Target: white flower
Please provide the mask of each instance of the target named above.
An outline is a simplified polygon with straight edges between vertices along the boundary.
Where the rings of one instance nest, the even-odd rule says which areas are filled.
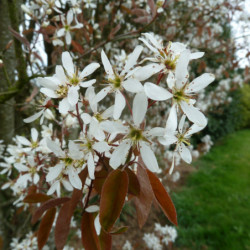
[[[142,62],[148,60],[154,62],[162,64],[162,68],[165,73],[170,72],[174,72],[180,55],[185,49],[186,51],[186,45],[183,44],[178,42],[173,43],[169,42],[167,46],[165,47],[164,48],[162,42],[158,42],[152,34],[148,33],[143,33],[144,37],[138,39],[140,40],[154,53],[154,57],[149,57],[145,58]],[[196,59],[202,57],[204,54],[204,52],[198,52],[190,54],[189,60]]]
[[[59,103],[59,112],[66,115],[68,111],[75,109],[75,105],[77,104],[79,97],[78,91],[80,86],[86,88],[94,84],[97,80],[93,79],[86,81],[86,77],[93,73],[100,65],[97,63],[92,63],[85,67],[83,71],[79,73],[78,69],[74,66],[73,61],[69,53],[70,52],[62,52],[62,62],[63,66],[56,66],[56,73],[53,77],[38,78],[39,83],[44,87],[40,91],[49,97],[54,98],[58,98],[63,99]]]
[[[86,4],[85,5],[84,4],[85,8],[96,8],[96,5],[93,0],[84,0],[82,1]]]
[[[73,11],[71,10],[69,10],[67,14],[67,16],[66,21],[63,15],[62,18],[63,28],[59,29],[57,32],[57,36],[60,37],[65,36],[66,44],[69,45],[71,44],[71,40],[72,40],[71,36],[70,31],[74,29],[79,29],[83,27],[83,24],[79,23],[78,22],[75,26],[71,26],[71,24],[73,20]]]
[[[131,76],[137,69],[130,71],[135,66],[136,62],[140,55],[142,50],[142,46],[137,46],[134,50],[128,57],[128,59],[125,65],[123,70],[119,73],[113,70],[113,69],[104,51],[102,51],[101,55],[103,64],[107,75],[107,84],[108,86],[103,89],[97,94],[95,98],[95,102],[101,101],[107,94],[112,92],[115,93],[115,100],[113,118],[117,120],[120,116],[126,104],[125,98],[122,92],[124,89],[128,91],[133,93],[137,93],[143,91],[143,87],[139,80]]]
[[[186,50],[181,53],[179,60],[176,67],[175,75],[170,72],[167,79],[167,83],[171,93],[165,89],[155,84],[148,82],[145,83],[144,87],[146,95],[151,99],[159,101],[166,100],[172,97],[173,104],[171,109],[177,111],[178,106],[182,109],[183,113],[187,115],[188,119],[194,123],[198,124],[199,126],[204,127],[207,123],[205,116],[199,111],[200,110],[192,105],[196,102],[193,98],[194,94],[209,85],[215,78],[213,74],[206,73],[194,79],[192,82],[188,83],[188,73],[187,68],[190,56],[190,50]]]
[[[202,130],[205,127],[198,126],[197,124],[193,124],[190,128],[185,131],[183,131],[183,129],[185,121],[186,116],[184,114],[180,120],[177,131],[177,116],[174,110],[172,109],[171,109],[168,120],[167,120],[165,133],[164,136],[159,138],[159,142],[164,145],[168,146],[172,144],[176,144],[175,151],[175,153],[178,153],[184,161],[190,164],[192,160],[192,156],[190,151],[187,146],[191,145],[190,144],[189,140],[192,134],[196,133]],[[173,172],[174,166],[175,154],[173,154],[173,159],[171,167],[169,172],[170,174]]]
[[[133,125],[129,124],[129,125],[120,124],[117,122],[105,121],[101,124],[106,132],[111,133],[115,133],[125,135],[123,139],[119,146],[115,148],[110,158],[110,166],[115,169],[116,169],[121,165],[125,164],[128,153],[130,149],[137,149],[140,153],[143,161],[147,168],[151,171],[155,172],[159,171],[158,163],[154,153],[149,145],[151,144],[150,139],[153,136],[162,136],[164,132],[164,128],[153,128],[149,131],[145,131],[139,127],[144,118],[147,108],[147,98],[144,93],[136,94],[133,104],[133,119],[134,123]]]
[[[69,149],[67,153],[63,151],[59,145],[55,142],[47,138],[46,140],[48,148],[60,159],[60,162],[53,167],[50,167],[48,173],[45,180],[49,182],[57,179],[61,179],[61,176],[63,173],[68,175],[70,184],[77,189],[81,189],[82,188],[82,184],[81,179],[80,179],[78,174],[83,168],[85,163],[83,160],[84,155],[83,154],[78,148],[76,144],[72,141],[69,142],[68,147]],[[62,183],[66,186],[67,186],[67,182],[66,184],[62,179]],[[54,191],[55,190],[51,190],[50,192]]]

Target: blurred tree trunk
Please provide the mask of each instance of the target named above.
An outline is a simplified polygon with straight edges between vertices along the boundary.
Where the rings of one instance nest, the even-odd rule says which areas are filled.
[[[4,49],[10,40],[13,39],[8,27],[10,27],[10,19],[8,13],[8,9],[7,0],[0,0],[0,55],[4,65],[0,69],[0,92],[8,91],[7,90],[11,81],[13,84],[14,76],[14,70],[16,65],[15,60],[14,46],[13,45],[3,54]],[[14,99],[12,98],[5,103],[0,105],[0,139],[4,139],[5,143],[10,143],[12,138],[14,134],[15,125],[14,108]],[[6,79],[9,78],[10,82]],[[8,75],[8,77],[5,76]]]

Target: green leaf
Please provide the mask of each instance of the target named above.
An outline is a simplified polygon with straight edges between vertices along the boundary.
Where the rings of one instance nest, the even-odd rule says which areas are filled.
[[[128,176],[126,172],[118,169],[117,170],[113,170],[108,176],[103,186],[101,195],[100,206],[100,223],[105,231],[108,232],[111,230],[114,224],[118,218],[120,214],[125,201],[126,196],[128,191]]]
[[[147,173],[156,199],[161,207],[164,213],[170,221],[171,222],[177,226],[178,224],[177,219],[177,215],[175,207],[171,199],[171,198],[160,181],[155,174],[154,175],[151,171],[147,170]]]

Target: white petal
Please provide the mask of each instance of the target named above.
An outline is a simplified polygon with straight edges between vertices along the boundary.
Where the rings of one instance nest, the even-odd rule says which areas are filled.
[[[182,88],[182,86],[186,83],[188,74],[188,68],[187,70],[188,65],[190,58],[189,60],[190,55],[190,51],[188,50],[184,50],[181,54],[176,66],[175,74],[176,82],[176,86],[178,89]]]
[[[50,166],[49,171],[46,177],[46,181],[49,182],[57,178],[60,174],[62,172],[63,164],[58,164],[53,167],[51,167]]]
[[[65,29],[63,28],[59,29],[57,32],[57,36],[60,37],[64,36],[65,34]]]
[[[99,214],[98,214],[95,219],[94,222],[94,224],[97,235],[100,235],[101,231],[101,226],[99,218]]]
[[[173,89],[175,85],[175,80],[176,82],[174,74],[171,72],[169,72],[167,79],[167,83],[169,88],[172,89]]]
[[[153,75],[161,71],[164,67],[163,65],[155,64],[157,63],[153,63],[142,67],[135,71],[134,76],[134,77],[140,81],[143,81],[149,78]]]
[[[162,145],[167,146],[168,146],[177,142],[178,139],[173,132],[174,131],[166,131],[165,135],[164,136],[164,137],[157,138],[159,139],[158,140]]]
[[[143,47],[139,45],[134,49],[134,50],[128,57],[128,59],[125,65],[124,69],[121,73],[121,75],[123,75],[127,73],[136,63],[143,49]]]
[[[33,142],[36,142],[38,138],[38,131],[34,128],[32,128],[31,131],[31,137]]]
[[[78,91],[79,87],[77,86],[72,86],[69,88],[68,95],[68,101],[72,106],[76,105],[76,104],[78,101],[79,96]]]
[[[125,163],[128,152],[131,146],[129,142],[127,141],[123,141],[114,151],[112,154],[109,162],[111,167],[114,169],[117,169],[120,165]]]
[[[99,206],[95,205],[90,205],[92,206],[89,206],[84,210],[89,213],[94,213],[98,211],[99,211]]]
[[[59,81],[58,83],[57,80],[53,77],[46,77],[44,78],[40,77],[38,78],[37,79],[38,84],[39,84],[48,89],[55,90],[58,88]]]
[[[144,142],[140,142],[140,150],[141,156],[143,161],[146,166],[150,171],[155,172],[159,171],[159,168],[157,160],[154,153],[148,145]]]
[[[70,45],[72,40],[71,35],[69,31],[66,31],[66,37],[65,35],[66,40],[66,44],[69,45]]]
[[[177,108],[176,104],[173,104],[170,110],[170,111],[166,124],[166,130],[171,131],[176,131],[177,127],[177,112],[176,108]]]
[[[89,129],[89,133],[98,140],[101,141],[103,141],[105,138],[105,134],[102,129],[98,121],[95,118],[91,120]]]
[[[148,33],[143,33],[143,35],[145,35],[148,40],[158,49],[162,49],[162,45],[156,40],[152,34]]]
[[[24,137],[22,136],[16,136],[17,139],[19,143],[21,143],[23,145],[27,146],[31,146],[31,142]]]
[[[145,132],[145,135],[148,136],[155,136],[153,137],[158,136],[163,136],[165,131],[165,128],[160,127],[156,127],[151,129],[150,130]]]
[[[33,115],[29,117],[24,119],[23,121],[26,123],[30,123],[34,121],[42,115],[44,111],[44,109],[42,109],[42,110],[37,113],[36,113]]]
[[[188,118],[188,119],[194,123],[195,123],[199,126],[205,127],[207,124],[207,120],[203,113],[197,108],[192,105],[185,102],[186,101],[181,101],[181,107],[185,115],[186,114]]]
[[[196,78],[190,83],[189,82],[187,89],[186,87],[185,93],[197,92],[206,87],[212,82],[214,81],[215,77],[213,74],[207,73],[205,73],[200,76]]]
[[[132,78],[130,78],[126,80],[122,83],[122,85],[126,90],[130,92],[135,93],[143,91],[143,87],[139,80]]]
[[[105,98],[107,94],[108,94],[111,89],[111,87],[107,86],[109,87],[106,87],[103,89],[98,93],[96,95],[93,101],[97,103],[99,102],[104,98]]]
[[[183,114],[179,123],[178,129],[181,134],[182,134],[185,121],[186,117],[185,113],[184,116]]]
[[[40,178],[38,174],[36,172],[33,178],[34,185],[35,184],[37,184]]]
[[[80,76],[81,79],[86,77],[87,76],[88,76],[93,73],[96,69],[100,67],[100,64],[98,63],[92,63],[88,65],[87,65],[81,73]]]
[[[58,188],[58,185],[60,188],[60,182],[59,181],[55,181],[51,186],[48,191],[47,194],[48,195],[50,195],[54,193]]]
[[[72,186],[76,188],[77,189],[81,189],[82,187],[82,183],[77,172],[74,168],[74,166],[73,168],[72,166],[68,168],[68,172],[69,180]]]
[[[163,88],[152,83],[148,82],[147,81],[144,85],[144,89],[146,94],[150,99],[159,101],[166,100],[172,97],[173,96],[170,92]]]
[[[59,102],[59,112],[62,114],[67,114],[70,109],[70,105],[67,98],[65,98]]]
[[[109,151],[110,147],[107,142],[103,141],[99,142],[97,142],[93,145],[93,149],[99,152],[100,153],[102,153],[106,151]]]
[[[78,147],[74,142],[70,140],[69,143],[68,148],[69,146],[69,155],[72,159],[77,160],[81,160],[83,157],[83,152],[80,151]]]
[[[40,92],[46,95],[51,98],[58,98],[58,95],[51,89],[46,88],[42,88],[41,87]]]
[[[74,73],[74,66],[72,58],[69,53],[70,52],[63,52],[62,55],[62,62],[63,66],[67,72],[70,77],[72,77]]]
[[[61,84],[64,83],[66,83],[67,79],[63,68],[61,65],[57,65],[56,68],[56,77],[60,80]]]
[[[26,166],[20,163],[15,163],[14,166],[19,172],[24,172],[29,171],[29,168]]]
[[[112,106],[106,109],[101,115],[103,119],[105,119],[109,118],[113,115],[114,109],[114,105],[112,105]]]
[[[95,165],[92,153],[89,153],[87,162],[88,172],[90,179],[94,180],[92,179],[96,178],[94,177],[95,169]]]
[[[147,102],[147,97],[144,92],[140,92],[135,95],[133,102],[133,109],[132,107],[133,115],[133,120],[136,126],[139,126],[143,120],[147,111],[148,101]]]
[[[185,134],[185,137],[188,137],[195,133],[196,133],[202,130],[203,129],[205,128],[201,126],[196,125],[198,124],[193,124],[188,130]]]
[[[180,154],[182,159],[189,164],[192,162],[192,157],[190,151],[184,144],[185,143],[182,143],[178,146],[178,150]]]
[[[194,52],[196,53],[191,53],[190,56],[190,60],[197,59],[203,57],[203,55],[206,53],[202,52]]]
[[[151,45],[149,43],[146,39],[142,38],[139,38],[139,40],[143,42],[150,50],[157,54],[159,54],[158,50]]]
[[[115,120],[119,119],[124,108],[125,108],[126,102],[124,97],[121,93],[120,91],[116,91],[115,98],[114,110],[113,117]]]
[[[85,124],[89,124],[91,121],[92,117],[87,113],[83,113],[82,115],[81,113],[81,118]]]
[[[62,151],[61,147],[55,142],[51,140],[48,138],[46,138],[46,144],[47,146],[51,151],[52,152],[58,157],[65,157],[65,155],[64,151]]]
[[[70,25],[72,23],[73,19],[73,11],[70,9],[67,14],[67,24]]]
[[[92,79],[92,80],[81,82],[80,85],[82,87],[87,88],[93,85],[96,81],[96,79]]]
[[[113,78],[115,77],[114,74],[113,70],[108,58],[107,57],[104,51],[102,49],[101,56],[102,61],[105,71],[107,74],[109,78]]]
[[[73,188],[71,184],[69,183],[71,182],[66,181],[68,180],[62,179],[62,183],[66,190],[71,191],[73,191]]]

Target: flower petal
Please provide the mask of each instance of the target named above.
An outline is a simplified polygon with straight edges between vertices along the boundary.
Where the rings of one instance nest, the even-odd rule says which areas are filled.
[[[203,113],[197,108],[192,105],[185,102],[186,101],[181,101],[180,105],[185,115],[186,114],[188,118],[188,119],[194,123],[195,123],[199,126],[204,127],[207,125],[207,120]]]
[[[166,100],[172,97],[173,96],[170,92],[165,89],[161,87],[149,82],[146,82],[144,85],[144,89],[146,94],[150,99],[160,101]]]
[[[149,64],[140,68],[137,69],[139,70],[136,70],[133,76],[140,81],[143,81],[149,78],[153,75],[161,71],[164,67],[165,66],[154,63],[150,63],[152,64]]]
[[[135,95],[133,102],[133,120],[136,126],[139,126],[143,120],[147,111],[148,101],[147,102],[147,97],[144,92],[140,92]]]
[[[92,180],[96,177],[94,176],[95,170],[95,165],[92,153],[89,153],[88,156],[87,165],[88,169],[88,173],[91,180],[92,178]]]
[[[140,151],[142,159],[144,163],[149,170],[153,172],[158,172],[159,170],[159,168],[157,160],[154,153],[148,145],[144,142],[140,142]]]
[[[126,102],[124,97],[121,93],[120,91],[116,91],[115,98],[114,110],[113,117],[115,120],[119,119],[124,108],[125,108]]]
[[[64,68],[67,72],[70,77],[72,77],[74,73],[74,66],[72,58],[69,53],[70,52],[63,52],[62,55],[62,63]]]
[[[77,101],[78,103],[79,93],[78,94],[79,87],[77,86],[72,86],[69,88],[68,95],[68,101],[72,106],[76,105]]]
[[[185,143],[181,143],[178,147],[178,152],[179,152],[182,159],[189,164],[192,162],[192,157],[190,151],[184,144]]]
[[[206,87],[212,82],[215,80],[215,76],[213,74],[207,73],[205,73],[200,76],[196,78],[190,83],[188,85],[185,91],[185,93],[197,92]]]
[[[62,171],[63,167],[63,164],[58,164],[53,167],[51,167],[50,166],[49,171],[46,177],[46,181],[49,182],[55,179],[59,176]]]
[[[122,85],[126,90],[130,92],[135,93],[143,91],[143,87],[140,81],[134,78],[130,78],[126,80],[122,83]]]
[[[169,131],[176,131],[177,127],[177,109],[176,111],[177,105],[175,104],[173,104],[170,110],[170,111],[166,124],[166,130]]]
[[[68,168],[68,172],[69,180],[72,186],[75,187],[75,188],[80,190],[82,188],[82,184],[81,179],[80,179],[78,174],[76,170],[73,166],[72,166]]]
[[[112,66],[111,65],[109,60],[106,55],[104,51],[102,49],[101,56],[102,61],[105,71],[107,74],[109,78],[113,78],[115,77]]]
[[[65,98],[59,102],[59,112],[62,114],[67,114],[70,109],[70,105],[67,98]]]
[[[81,79],[86,77],[87,76],[88,76],[93,73],[96,69],[100,67],[100,64],[98,63],[92,63],[88,65],[87,65],[81,73],[80,76]]]

